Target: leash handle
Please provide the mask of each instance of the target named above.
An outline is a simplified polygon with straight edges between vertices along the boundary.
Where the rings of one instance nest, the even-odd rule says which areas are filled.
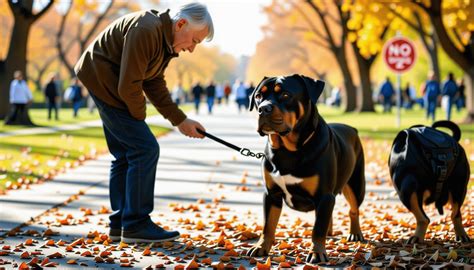
[[[256,157],[258,159],[264,157],[264,153],[258,153],[256,154],[251,151],[247,148],[242,148],[235,145],[219,138],[200,129],[196,129],[198,132],[199,133],[209,138],[226,146],[237,151],[244,156]]]

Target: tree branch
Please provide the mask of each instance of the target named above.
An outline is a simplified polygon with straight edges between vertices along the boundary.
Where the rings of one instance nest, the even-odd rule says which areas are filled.
[[[325,19],[325,17],[323,13],[321,11],[314,3],[312,0],[307,0],[307,2],[318,15],[322,23],[324,28],[327,35],[327,37],[326,38],[331,48],[335,48],[334,49],[338,47],[335,43],[332,34],[329,29],[329,27]],[[340,45],[343,46],[343,45],[344,44]]]
[[[310,28],[315,34],[319,36],[323,39],[328,42],[328,41],[326,38],[314,24],[304,11],[296,4],[292,3],[292,7],[296,9],[298,13],[300,13],[303,18]]]
[[[50,0],[46,6],[39,12],[35,15],[33,17],[33,21],[35,21],[45,14],[52,6],[54,4],[55,0]]]
[[[113,0],[110,0],[110,1],[105,11],[101,13],[102,14],[98,17],[97,18],[94,24],[90,29],[86,36],[81,41],[81,52],[82,52],[86,44],[91,38],[94,33],[97,29],[99,25],[106,16],[111,9],[113,5]]]

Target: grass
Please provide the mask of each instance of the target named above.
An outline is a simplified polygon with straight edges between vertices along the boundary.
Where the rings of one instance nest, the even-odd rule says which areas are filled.
[[[406,111],[402,109],[401,114],[401,124],[399,129],[396,125],[396,109],[394,108],[390,114],[382,114],[382,108],[376,105],[376,112],[358,113],[343,113],[340,109],[324,106],[318,106],[319,111],[320,113],[328,123],[335,122],[345,123],[357,128],[361,137],[367,137],[378,140],[381,139],[393,140],[399,130],[404,129],[416,124],[431,125],[431,121],[425,120],[425,111],[416,106],[413,110]],[[474,125],[471,124],[459,124],[462,131],[462,139],[474,140]],[[453,110],[452,115],[452,121],[459,123],[466,117],[466,110],[463,110],[459,113]],[[436,113],[436,120],[444,119],[445,113],[439,108]]]
[[[14,136],[2,138],[0,142],[0,191],[8,187],[13,188],[20,187],[20,184],[40,182],[51,177],[67,168],[77,166],[83,161],[95,157],[97,154],[106,152],[107,148],[101,127],[93,127],[77,130],[34,135]],[[156,126],[150,126],[154,134],[158,136],[169,131],[168,129]]]
[[[80,108],[78,118],[73,118],[73,110],[70,108],[63,108],[59,110],[59,120],[47,120],[47,109],[41,108],[29,109],[29,114],[32,121],[37,125],[43,127],[50,127],[62,125],[73,124],[88,121],[99,120],[100,118],[96,109],[92,114],[85,108]],[[5,125],[1,124],[0,127],[0,133],[3,132],[21,129],[27,128],[24,126],[17,126]],[[147,115],[149,116],[157,114],[156,108],[155,110],[153,106],[147,106]]]

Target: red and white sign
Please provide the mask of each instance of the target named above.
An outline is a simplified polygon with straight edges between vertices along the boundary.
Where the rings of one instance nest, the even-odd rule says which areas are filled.
[[[383,52],[383,58],[386,64],[390,69],[396,73],[403,73],[407,71],[412,68],[415,62],[416,58],[416,53],[415,48],[412,42],[405,38],[399,37],[395,37],[387,42],[384,47]]]

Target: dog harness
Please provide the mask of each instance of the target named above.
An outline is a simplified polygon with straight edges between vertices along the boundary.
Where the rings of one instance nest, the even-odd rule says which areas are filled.
[[[433,196],[433,201],[437,201],[441,195],[444,183],[454,168],[459,152],[459,148],[457,142],[452,137],[445,133],[430,127],[420,126],[415,126],[406,131],[415,137],[417,142],[420,144],[423,154],[427,161],[430,162],[434,176],[436,180],[435,189]]]

